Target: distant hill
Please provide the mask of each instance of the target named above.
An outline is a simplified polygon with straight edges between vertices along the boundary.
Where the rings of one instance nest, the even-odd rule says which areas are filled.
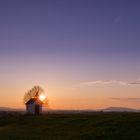
[[[118,107],[108,107],[108,108],[96,110],[61,110],[57,109],[59,110],[56,109],[56,110],[45,108],[43,108],[43,112],[56,113],[61,113],[64,114],[62,113],[66,114],[69,113],[67,114],[71,113],[75,113],[90,112],[101,112],[99,111],[108,112],[140,112],[140,110],[132,109],[133,108]],[[19,108],[14,108],[4,107],[0,107],[0,111],[25,111],[25,109]]]
[[[23,111],[25,109],[15,108],[4,107],[0,107],[0,111]]]
[[[133,109],[129,108],[121,107],[109,107],[107,108],[102,110],[102,111],[107,112],[139,112],[140,110]]]

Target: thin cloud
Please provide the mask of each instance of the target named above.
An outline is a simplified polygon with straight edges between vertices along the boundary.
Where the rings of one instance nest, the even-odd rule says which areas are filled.
[[[140,83],[140,82],[131,82],[127,84],[134,85],[139,85]]]
[[[139,79],[135,81],[128,81],[130,82],[126,81],[112,80],[101,80],[91,81],[81,82],[80,85],[85,85],[89,86],[96,85],[107,85],[116,84],[124,86],[136,85],[140,85],[140,79]]]
[[[130,82],[127,84],[134,85],[140,85],[140,79],[138,79],[138,80]]]
[[[140,102],[140,98],[109,98],[112,100],[124,101],[135,102]]]
[[[110,84],[111,82],[112,81],[107,81],[97,80],[99,81],[94,81],[82,82],[79,84],[87,85],[100,84]]]
[[[93,81],[83,82],[79,83],[82,85],[105,85],[106,84],[107,85],[114,84],[127,85],[127,83],[123,81],[111,80],[103,81],[105,80],[96,80],[98,81]]]

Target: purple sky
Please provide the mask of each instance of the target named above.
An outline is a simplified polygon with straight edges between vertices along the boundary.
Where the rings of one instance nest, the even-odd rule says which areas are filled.
[[[43,0],[38,1],[36,0],[25,1],[12,0],[14,1],[6,0],[0,0],[0,17],[1,43],[0,45],[1,51],[19,51],[46,52],[46,53],[55,52],[62,53],[66,52],[70,52],[99,53],[107,54],[114,53],[132,54],[134,53],[139,55],[140,47],[139,48],[140,38],[140,20],[139,16],[140,12],[140,2],[137,0],[118,0],[116,1],[108,0],[105,1],[101,0]]]
[[[19,86],[23,87],[20,92],[24,92],[24,88],[28,88],[28,85],[32,86],[32,84],[43,84],[49,88],[55,86],[61,87],[73,86],[77,88],[78,83],[85,81],[93,82],[101,80],[102,81],[110,80],[123,81],[137,81],[140,77],[140,65],[139,63],[140,57],[140,1],[138,0],[11,0],[0,0],[0,63],[1,67],[0,72],[0,80],[1,88],[13,85],[13,87]],[[112,97],[115,98],[120,98],[120,94],[116,96],[112,88],[109,95],[106,95],[106,98]],[[134,88],[137,91],[135,97],[139,99],[138,90]],[[7,90],[5,92],[6,96],[10,97]],[[124,97],[131,96],[131,92],[129,95],[125,93]],[[87,94],[88,90],[82,93],[83,95]],[[16,92],[12,95],[19,95]],[[82,88],[80,86],[79,94]],[[120,89],[120,93],[124,91]],[[93,93],[96,90],[92,89]]]

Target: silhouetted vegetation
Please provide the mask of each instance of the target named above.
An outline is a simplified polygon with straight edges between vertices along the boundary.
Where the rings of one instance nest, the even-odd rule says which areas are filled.
[[[101,112],[99,113],[67,114],[45,114],[41,116],[25,116],[20,113],[12,112],[14,113],[6,113],[2,112],[0,116],[0,140],[55,140],[93,140],[91,139],[98,140],[140,140],[140,113],[105,113]]]

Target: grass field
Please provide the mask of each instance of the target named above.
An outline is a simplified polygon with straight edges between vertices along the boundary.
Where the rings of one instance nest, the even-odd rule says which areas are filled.
[[[0,140],[140,140],[140,113],[97,113],[69,114],[51,114],[39,116],[27,116],[19,115],[15,113],[14,115],[4,115],[0,117]]]

